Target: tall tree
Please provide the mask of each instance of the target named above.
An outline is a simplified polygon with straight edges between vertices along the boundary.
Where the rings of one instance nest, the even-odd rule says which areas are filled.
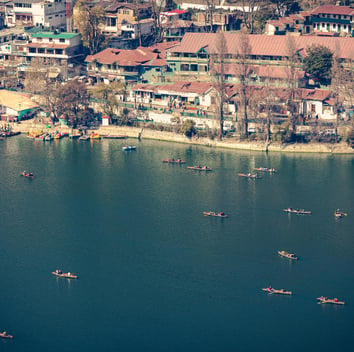
[[[94,54],[101,50],[104,46],[106,38],[102,32],[102,29],[105,23],[105,17],[103,8],[98,4],[94,4],[89,0],[78,0],[75,6],[75,26],[79,31],[81,35],[83,42],[84,46],[88,48],[90,55]]]
[[[332,62],[333,54],[329,48],[325,46],[321,45],[314,45],[306,49],[307,55],[304,60],[304,65],[305,71],[311,75],[314,78],[318,80],[320,84],[328,84],[330,81]]]
[[[236,53],[235,57],[236,61],[235,66],[235,75],[238,80],[239,84],[239,92],[241,100],[241,104],[243,108],[243,132],[246,138],[248,135],[248,114],[249,92],[249,83],[248,76],[250,69],[248,58],[250,54],[252,49],[249,41],[249,37],[246,31],[242,30],[238,38],[238,46],[236,49]]]
[[[211,56],[211,70],[210,70],[213,80],[213,86],[215,90],[216,100],[216,111],[218,115],[219,119],[219,137],[220,141],[223,137],[224,121],[224,105],[227,99],[227,87],[225,73],[225,60],[227,52],[227,45],[224,32],[219,32],[216,36],[216,41],[215,52]]]
[[[86,88],[85,84],[76,80],[72,80],[64,85],[60,86],[56,93],[57,98],[60,102],[60,105],[58,111],[59,114],[65,114],[69,117],[70,125],[75,129],[79,122],[85,122],[83,121],[79,121],[80,112],[87,110],[89,102],[89,95]]]
[[[287,56],[287,66],[286,70],[287,76],[287,83],[289,92],[288,97],[288,102],[289,120],[293,133],[297,132],[296,131],[296,127],[298,107],[296,100],[297,75],[298,54],[294,37],[289,35],[287,38],[286,46]]]
[[[101,83],[94,88],[92,92],[93,96],[101,100],[102,102],[102,110],[105,115],[108,116],[113,123],[117,122],[117,116],[120,104],[119,102],[118,95],[125,95],[125,84],[122,82],[113,82],[110,84]]]

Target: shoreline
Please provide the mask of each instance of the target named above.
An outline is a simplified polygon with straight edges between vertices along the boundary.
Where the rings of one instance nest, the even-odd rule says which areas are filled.
[[[217,148],[266,152],[295,153],[312,153],[335,154],[354,154],[354,149],[350,147],[347,143],[341,142],[335,145],[327,143],[314,143],[302,144],[298,143],[290,144],[284,144],[277,142],[270,143],[267,150],[265,142],[255,141],[247,141],[243,142],[232,138],[228,138],[222,141],[209,139],[204,137],[194,137],[190,139],[183,135],[171,132],[167,132],[135,127],[117,126],[102,126],[97,129],[89,130],[102,135],[124,135],[130,138],[155,140],[188,144],[200,145]],[[19,124],[15,123],[6,123],[12,126],[14,132],[26,133],[36,130],[46,130],[46,124],[39,123],[35,123],[30,120],[24,121]],[[65,132],[70,132],[71,128],[64,126],[57,126],[51,130],[57,130]]]

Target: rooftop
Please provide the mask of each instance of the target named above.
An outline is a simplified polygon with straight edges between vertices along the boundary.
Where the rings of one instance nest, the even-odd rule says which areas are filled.
[[[5,90],[0,90],[0,105],[5,106],[12,109],[16,111],[21,111],[25,110],[32,109],[39,107],[35,102],[33,102],[29,96],[17,92]]]
[[[60,33],[50,32],[40,32],[31,35],[31,38],[50,38],[57,39],[55,38],[62,39],[71,39],[79,35],[78,33],[72,33],[64,32]]]

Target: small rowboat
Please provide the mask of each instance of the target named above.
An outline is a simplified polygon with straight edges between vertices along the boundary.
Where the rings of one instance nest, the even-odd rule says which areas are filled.
[[[275,173],[279,171],[274,168],[258,167],[254,168],[255,172],[256,171],[266,172]]]
[[[32,172],[23,171],[22,173],[21,171],[21,175],[25,177],[33,178],[34,176]]]
[[[123,147],[122,150],[125,151],[136,150],[136,146],[128,145],[130,146],[127,145]]]
[[[79,277],[75,274],[70,272],[65,273],[58,269],[56,271],[52,272],[53,275],[61,278],[76,279]]]
[[[287,291],[283,289],[280,289],[278,290],[271,287],[267,287],[269,288],[262,288],[262,290],[269,293],[270,294],[279,294],[288,295],[292,295],[292,292],[291,291]]]
[[[208,212],[203,212],[203,215],[206,216],[211,216],[225,218],[229,216],[224,213],[225,212],[220,212],[210,211]]]
[[[284,212],[290,213],[294,213],[298,215],[311,215],[312,213],[313,212],[302,209],[299,209],[287,208],[288,209],[283,209]]]
[[[287,251],[278,251],[278,254],[283,257],[285,257],[289,259],[298,260],[298,258],[295,254],[286,252]]]
[[[189,169],[203,171],[212,171],[212,168],[207,166],[203,166],[203,167],[199,165],[197,166],[188,166],[187,168]]]
[[[9,334],[5,331],[4,331],[0,333],[0,337],[3,338],[9,339],[13,339],[13,336]]]
[[[256,174],[248,173],[246,174],[242,173],[238,173],[239,178],[240,177],[253,178],[262,178]]]
[[[344,212],[342,212],[338,209],[334,212],[334,216],[337,218],[339,218],[346,217],[348,214]]]
[[[163,159],[162,162],[165,163],[173,163],[180,164],[185,163],[185,161],[181,159],[172,159],[168,158],[170,159]]]
[[[324,304],[328,303],[332,304],[343,305],[346,303],[342,301],[339,301],[337,298],[331,299],[324,297],[326,296],[322,296],[318,298],[317,299],[319,304]]]

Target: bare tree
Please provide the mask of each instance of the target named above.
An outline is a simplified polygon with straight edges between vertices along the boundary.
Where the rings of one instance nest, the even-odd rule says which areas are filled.
[[[220,141],[223,137],[224,119],[224,105],[227,99],[227,87],[225,73],[225,60],[227,52],[227,45],[224,32],[219,32],[216,36],[216,41],[215,52],[211,56],[211,69],[210,71],[213,78],[213,86],[215,90],[216,94],[216,110],[219,117],[219,137]]]
[[[289,91],[288,103],[289,117],[290,123],[293,133],[297,132],[296,131],[297,114],[298,108],[296,100],[297,77],[297,73],[298,55],[295,41],[293,36],[288,35],[286,43],[287,61],[287,83]]]
[[[236,61],[235,66],[235,75],[239,82],[239,92],[241,100],[241,104],[243,108],[243,132],[246,138],[248,135],[248,114],[249,92],[249,83],[248,76],[250,69],[248,58],[250,54],[252,49],[249,41],[249,37],[246,31],[242,31],[239,36],[238,45],[236,49],[236,53],[235,57]]]
[[[162,1],[156,2],[158,1],[153,1],[152,4],[152,16],[154,20],[154,28],[153,26],[154,34],[154,43],[158,43],[162,41],[163,33],[163,28],[161,24],[160,15],[161,12],[163,8],[164,2]]]
[[[249,33],[254,33],[255,31],[255,25],[259,12],[263,9],[264,5],[264,1],[262,0],[241,0],[243,22]]]
[[[209,27],[209,32],[213,32],[213,18],[215,10],[215,7],[218,2],[217,0],[205,0],[206,2],[207,11],[208,15],[205,15],[208,17]]]

